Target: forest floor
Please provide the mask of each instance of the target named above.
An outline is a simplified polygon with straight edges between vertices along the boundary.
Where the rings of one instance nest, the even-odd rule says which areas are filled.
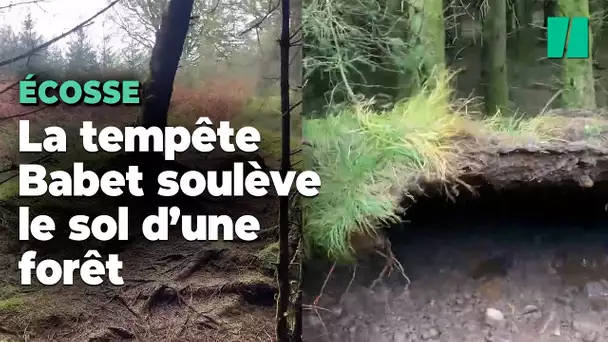
[[[125,341],[272,341],[275,333],[275,295],[277,291],[274,275],[277,252],[278,197],[216,199],[202,196],[198,198],[174,198],[158,201],[154,198],[73,198],[14,198],[17,189],[16,164],[37,161],[36,156],[16,153],[16,119],[1,120],[3,127],[0,146],[0,170],[6,170],[0,176],[0,341],[80,342]],[[22,253],[29,249],[37,250],[40,256],[57,260],[81,258],[87,250],[96,249],[103,255],[117,252],[124,264],[122,274],[126,283],[122,286],[102,285],[94,287],[78,281],[72,286],[21,286],[17,264]],[[183,214],[204,215],[229,215],[234,220],[243,215],[254,215],[262,225],[258,240],[251,242],[216,242],[210,241],[188,242],[183,239],[179,224],[170,234],[169,241],[151,242],[136,233],[144,216],[155,213],[157,206],[178,206]],[[25,245],[17,240],[18,206],[29,206],[34,213],[51,215],[59,227],[67,227],[67,220],[75,214],[114,215],[120,205],[129,207],[129,228],[133,234],[127,243],[68,243],[60,228],[54,242]],[[242,93],[232,98],[216,86],[216,92],[175,92],[177,116],[170,119],[190,126],[199,116],[209,116],[213,120],[233,118],[244,104]],[[134,121],[137,109],[113,108],[64,109],[55,107],[26,116],[38,128],[54,124],[64,127],[71,124],[79,125],[82,120],[92,120],[98,128],[108,125],[121,126]],[[75,152],[69,155],[54,155],[41,161],[49,169],[69,169],[69,164],[79,160],[85,162],[85,168],[126,170],[130,159],[118,156],[112,159]],[[205,155],[187,152],[178,158],[177,162],[188,169],[208,170],[229,169],[235,160],[224,153]],[[10,98],[10,94],[3,94],[4,98],[0,103],[1,112],[7,116],[26,111]],[[278,149],[278,142],[266,140],[264,144],[263,159],[271,169],[278,165],[268,148]],[[258,118],[279,126],[281,120],[262,116],[256,103]],[[240,161],[251,160],[251,156],[237,156]],[[78,135],[74,129],[69,134]]]
[[[17,265],[20,254],[14,247],[16,237],[3,228],[3,246],[1,263],[3,285],[0,289],[0,329],[5,341],[240,341],[270,341],[274,339],[276,282],[274,278],[274,266],[276,251],[272,246],[276,240],[273,232],[277,222],[277,203],[275,199],[244,198],[219,203],[199,202],[195,214],[228,214],[235,220],[241,215],[254,215],[260,221],[264,237],[254,242],[188,242],[183,240],[178,226],[167,241],[151,242],[141,238],[133,238],[128,245],[112,246],[111,253],[118,253],[123,263],[124,286],[103,285],[94,287],[80,283],[73,286],[20,286]],[[84,254],[87,248],[72,245],[70,253],[50,252],[45,257],[60,259],[65,255]],[[48,206],[46,212],[54,218],[59,210],[82,213],[85,209],[80,206],[68,207],[65,201],[58,210]],[[105,208],[98,203],[91,203],[101,213]],[[13,211],[3,202],[4,215]],[[139,222],[130,223],[135,228]],[[108,204],[107,213],[112,212]]]

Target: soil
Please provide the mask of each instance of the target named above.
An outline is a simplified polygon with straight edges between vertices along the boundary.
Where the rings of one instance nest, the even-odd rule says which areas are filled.
[[[389,229],[393,251],[402,265],[411,283],[407,282],[396,270],[372,288],[373,283],[385,264],[384,260],[361,260],[356,268],[338,267],[326,278],[331,265],[318,262],[309,264],[305,274],[304,341],[341,341],[408,342],[420,341],[447,342],[556,342],[577,341],[588,342],[608,340],[608,233],[605,229],[608,217],[604,204],[608,203],[607,191],[581,193],[573,187],[514,189],[510,195],[494,190],[481,190],[478,197],[458,198],[455,204],[440,198],[422,199],[408,210],[406,221]],[[323,279],[329,280],[321,293]]]
[[[595,118],[599,133],[593,137],[584,133],[585,127],[589,127],[589,111],[571,110],[553,110],[547,114],[564,120],[561,130],[563,130],[561,139],[537,141],[522,139],[510,141],[510,137],[484,137],[466,138],[455,141],[453,145],[458,153],[458,177],[467,184],[474,185],[487,182],[498,188],[507,188],[529,183],[563,185],[573,183],[583,187],[592,187],[594,183],[608,180],[608,116],[604,117],[600,111],[595,111]]]
[[[66,341],[147,341],[274,341],[276,282],[274,278],[274,264],[276,260],[276,226],[278,215],[277,197],[269,196],[262,198],[233,198],[222,200],[207,198],[185,199],[173,198],[161,205],[177,205],[185,212],[201,215],[210,214],[228,214],[234,219],[246,214],[255,216],[261,223],[260,239],[253,242],[214,242],[210,241],[188,242],[181,237],[180,226],[176,226],[167,242],[150,242],[135,233],[128,244],[78,245],[58,242],[26,247],[15,242],[17,205],[31,205],[48,214],[67,217],[54,217],[60,228],[68,217],[67,213],[112,212],[120,205],[128,205],[130,209],[130,231],[140,226],[142,218],[148,213],[147,208],[155,209],[159,204],[147,199],[122,198],[112,202],[107,199],[78,200],[54,202],[50,200],[26,203],[24,199],[5,201],[0,205],[2,213],[0,280],[0,341]],[[72,286],[20,286],[17,265],[20,255],[27,248],[35,248],[47,258],[61,259],[68,256],[81,258],[88,249],[96,248],[103,253],[118,253],[124,264],[122,275],[125,281],[123,286],[102,285],[94,287],[79,283]],[[232,164],[227,160],[217,156],[205,161],[210,165]],[[195,156],[190,160],[179,160],[185,165],[197,164],[199,157]],[[120,162],[114,161],[111,166],[118,170]]]

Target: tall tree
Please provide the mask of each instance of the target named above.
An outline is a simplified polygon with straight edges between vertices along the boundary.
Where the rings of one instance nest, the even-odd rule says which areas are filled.
[[[155,42],[150,61],[150,72],[149,77],[144,87],[144,101],[138,122],[144,127],[165,127],[167,123],[167,116],[173,89],[173,85],[189,27],[189,20],[192,11],[194,0],[171,0],[157,32]]]
[[[506,0],[487,0],[488,6],[482,6],[481,11],[483,14],[483,41],[481,63],[482,61],[481,79],[485,105],[485,111],[486,115],[493,115],[499,111],[507,111],[508,98],[507,60],[506,51],[507,40],[506,33]]]
[[[34,19],[32,17],[31,13],[28,12],[22,22],[20,31],[17,39],[18,45],[17,52],[22,53],[27,52],[40,45],[44,42],[42,36],[36,32]],[[16,62],[16,67],[20,69],[24,73],[29,71],[36,72],[41,70],[45,64],[47,49],[37,52],[28,58]]]
[[[570,59],[566,58],[562,60],[562,73],[563,91],[561,95],[562,105],[567,108],[584,108],[589,109],[596,108],[596,103],[594,82],[593,69],[593,58],[581,59]],[[589,17],[589,4],[587,0],[558,0],[559,15],[567,17]],[[589,55],[592,56],[593,35],[590,31]]]
[[[118,58],[116,53],[113,49],[110,43],[111,35],[104,35],[102,42],[99,49],[99,65],[102,72],[106,72],[112,70],[116,68],[118,63]]]
[[[19,48],[19,43],[17,35],[11,26],[6,25],[0,29],[0,60],[6,60],[15,56]],[[12,74],[19,68],[17,64],[12,63],[4,66],[0,67],[0,72]]]
[[[533,50],[536,42],[536,34],[533,25],[534,2],[527,0],[515,0],[513,5],[518,26],[517,28],[515,49],[517,52],[517,56],[518,60],[527,63],[532,61],[531,57],[534,55],[529,52]]]
[[[120,61],[121,67],[130,71],[139,73],[145,68],[145,64],[148,58],[147,50],[139,44],[134,40],[127,40],[126,44],[120,51],[122,57]]]
[[[215,0],[200,0],[195,2],[193,10],[189,19],[189,31],[183,48],[182,63],[189,64],[195,64],[202,57],[200,53],[210,47],[216,50],[213,54],[224,59],[228,58],[233,50],[245,47],[252,39],[251,35],[240,35],[234,33],[242,30],[242,23],[248,21],[252,17],[266,19],[268,4],[275,3],[271,0],[251,0],[227,3]],[[120,3],[112,19],[128,38],[151,50],[155,41],[155,33],[160,28],[163,12],[167,7],[169,0],[125,0]],[[204,45],[209,42],[213,44]]]
[[[57,46],[52,46],[47,49],[46,60],[46,65],[45,70],[53,71],[59,74],[64,73],[65,69],[66,60],[64,56],[61,48]]]
[[[434,69],[445,67],[446,58],[445,53],[445,26],[443,12],[443,0],[408,0],[409,8],[409,21],[410,25],[409,30],[411,36],[414,40],[414,44],[420,47],[419,49],[422,53],[419,68],[422,72],[422,81],[426,81]],[[399,1],[389,1],[396,8],[403,7]],[[406,81],[401,79],[400,86]]]
[[[277,310],[276,318],[277,322],[276,333],[276,342],[285,342],[292,341],[292,337],[298,338],[290,334],[288,322],[288,311],[291,294],[291,288],[289,280],[290,262],[289,244],[290,222],[290,197],[284,196],[279,199],[279,262],[277,268],[278,287],[279,291],[277,301]],[[281,172],[285,177],[292,167],[290,161],[291,157],[290,142],[291,137],[290,102],[290,52],[291,42],[290,38],[291,34],[290,27],[290,0],[281,0],[281,24],[280,47],[280,84],[282,121],[281,148]]]
[[[111,41],[111,36],[106,30],[106,26],[104,21],[103,28],[103,34],[102,41],[99,47],[99,60],[100,68],[102,72],[106,72],[112,70],[116,68],[118,64],[118,57],[116,52],[112,46]]]
[[[89,40],[83,28],[77,31],[73,39],[69,44],[67,54],[67,71],[70,73],[76,73],[99,72],[99,64],[96,51],[93,45]]]

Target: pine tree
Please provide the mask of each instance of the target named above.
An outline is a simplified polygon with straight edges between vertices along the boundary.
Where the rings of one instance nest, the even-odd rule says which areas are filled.
[[[95,72],[99,72],[100,67],[96,51],[83,29],[81,29],[76,32],[75,38],[69,43],[67,54],[67,72],[71,74],[79,74]]]
[[[139,44],[130,38],[127,44],[121,51],[123,56],[122,60],[123,68],[130,71],[138,73],[144,69],[146,65],[146,55]]]
[[[15,56],[18,54],[17,51],[19,45],[18,41],[18,37],[14,31],[10,26],[6,25],[0,29],[0,60],[6,60]],[[0,73],[4,73],[11,74],[15,73],[17,65],[13,63],[4,66],[0,68]]]
[[[47,51],[46,66],[48,70],[52,70],[58,74],[60,74],[64,71],[66,62],[62,49],[56,46],[51,46]]]
[[[18,46],[16,50],[19,54],[25,53],[41,45],[44,41],[42,36],[35,31],[35,22],[32,17],[31,13],[27,13],[21,24],[21,29],[17,36],[17,42]],[[47,52],[45,48],[44,50],[35,53],[27,58],[16,62],[16,68],[22,72],[39,72],[44,68],[46,61],[46,56]]]
[[[117,56],[116,52],[112,48],[110,42],[111,36],[106,34],[103,38],[102,43],[99,50],[99,62],[101,70],[104,73],[112,70],[117,67]]]

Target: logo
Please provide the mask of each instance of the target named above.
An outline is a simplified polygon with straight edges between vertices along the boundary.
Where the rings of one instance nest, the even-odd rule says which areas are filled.
[[[589,58],[589,18],[585,17],[575,17],[571,18],[565,17],[549,17],[547,23],[547,58],[562,58],[573,59],[584,59]]]

